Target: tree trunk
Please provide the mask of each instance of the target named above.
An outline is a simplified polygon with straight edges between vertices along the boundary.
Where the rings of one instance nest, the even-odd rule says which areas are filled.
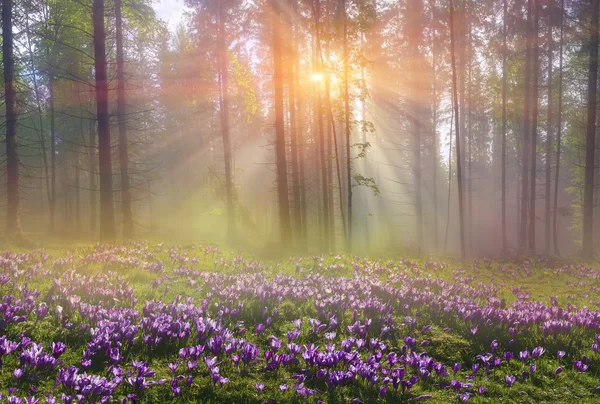
[[[461,152],[460,146],[459,115],[458,94],[457,90],[456,67],[455,45],[454,30],[454,11],[453,0],[449,0],[450,13],[449,11],[450,27],[451,61],[452,69],[452,87],[455,112],[456,140],[457,166],[458,201],[459,207],[459,217],[460,239],[461,259],[465,259],[466,255],[465,253],[464,220],[463,192],[462,179],[462,170],[460,158]]]
[[[437,179],[438,159],[437,116],[437,77],[436,64],[438,55],[437,54],[436,41],[438,40],[437,35],[437,30],[433,27],[432,50],[432,94],[433,102],[432,107],[433,111],[432,124],[432,143],[433,147],[432,154],[433,164],[432,173],[433,203],[433,245],[432,249],[435,254],[438,250],[438,210]],[[432,5],[433,8],[432,13],[435,19],[436,15],[435,0]]]
[[[530,104],[531,60],[532,10],[533,12],[532,0],[528,0],[528,9],[525,38],[526,37],[525,69],[524,92],[524,112],[523,127],[522,146],[521,203],[521,213],[519,239],[519,249],[526,249],[527,235],[529,196],[529,174],[528,170],[530,166],[529,160],[530,154],[530,140],[529,136],[530,122]]]
[[[591,7],[590,57],[589,64],[587,116],[586,155],[585,168],[583,230],[583,259],[590,261],[594,259],[593,244],[593,205],[595,158],[595,141],[596,123],[597,93],[598,57],[598,33],[600,0],[591,0]]]
[[[294,31],[288,33],[288,53],[289,59],[287,75],[288,89],[288,101],[290,134],[290,145],[291,167],[292,182],[293,218],[293,230],[296,235],[296,243],[300,246],[302,223],[300,185],[298,154],[298,136],[296,102],[296,71],[299,67],[296,62],[297,56],[297,52]],[[293,21],[290,14],[288,14],[287,22],[291,28],[293,25]],[[294,8],[293,0],[290,0],[290,9]]]
[[[419,46],[422,34],[421,20],[422,14],[422,4],[421,0],[412,0],[409,4],[409,8],[413,14],[408,27],[408,43],[410,55],[410,72],[411,76],[409,101],[410,105],[409,111],[412,129],[412,150],[413,196],[413,200],[415,212],[415,221],[416,243],[419,251],[423,251],[424,247],[423,240],[423,220],[422,197],[421,144],[421,120],[422,116],[421,97],[422,88],[420,88],[421,66],[420,59]]]
[[[550,255],[551,249],[551,237],[552,233],[551,220],[551,190],[552,186],[551,179],[551,157],[553,146],[552,107],[552,100],[553,91],[552,87],[553,61],[552,16],[552,9],[554,4],[550,0],[549,6],[547,34],[548,54],[548,91],[546,147],[545,166],[545,242],[545,253]]]
[[[49,80],[48,84],[49,90],[50,124],[51,145],[50,149],[51,155],[51,177],[50,181],[51,187],[51,196],[49,208],[50,218],[50,230],[54,232],[55,226],[55,218],[56,196],[56,142],[55,119],[54,94],[54,82],[52,73],[50,73],[48,78]]]
[[[502,71],[502,141],[501,162],[502,166],[501,171],[501,177],[502,211],[501,215],[502,225],[502,252],[506,253],[508,250],[506,230],[506,201],[507,197],[506,192],[506,147],[507,125],[507,55],[508,51],[507,44],[507,0],[503,0],[503,48]]]
[[[90,118],[89,123],[89,150],[88,159],[89,168],[88,166],[89,184],[90,210],[90,230],[92,233],[96,233],[97,210],[97,199],[96,190],[97,186],[96,169],[95,158],[96,160],[96,135],[95,120]]]
[[[352,180],[351,149],[351,134],[350,117],[349,84],[349,61],[347,20],[348,18],[346,8],[346,0],[342,0],[343,24],[343,38],[344,88],[344,123],[346,146],[346,156],[347,208],[347,221],[348,225],[347,230],[347,251],[352,252],[352,216],[353,212],[352,189],[353,185]]]
[[[227,238],[230,242],[233,241],[236,235],[236,227],[233,178],[232,167],[232,151],[230,135],[229,120],[228,66],[227,59],[227,44],[225,36],[225,6],[221,0],[218,3],[218,56],[220,87],[220,113],[221,131],[223,142],[224,156],[225,182],[226,200],[228,221],[227,234]]]
[[[329,217],[329,200],[328,196],[329,192],[328,187],[325,150],[325,130],[323,121],[323,117],[321,93],[322,91],[321,84],[318,80],[315,84],[316,92],[315,114],[317,115],[319,146],[321,183],[322,193],[323,214],[322,239],[322,248],[325,252],[329,251],[330,246]],[[321,51],[320,46],[320,0],[314,0],[313,7],[314,7],[315,29],[316,54],[315,61],[317,74],[323,73],[323,69],[320,60]]]
[[[78,234],[81,232],[81,213],[80,186],[81,188],[80,181],[80,170],[79,163],[80,165],[79,153],[77,153],[77,159],[75,169],[75,228]]]
[[[465,144],[467,148],[467,169],[466,182],[468,186],[467,189],[467,219],[466,217],[467,227],[466,237],[467,239],[468,251],[472,252],[473,212],[473,185],[472,180],[473,176],[472,164],[473,160],[472,155],[472,148],[473,138],[472,134],[473,122],[472,84],[472,39],[471,18],[468,18],[467,24],[468,54],[466,61],[467,65],[468,78],[467,89],[467,98],[466,100],[468,125],[466,129],[467,135],[467,143]]]
[[[16,130],[17,128],[18,114],[16,101],[15,80],[15,64],[13,51],[12,8],[13,4],[12,0],[2,0],[2,47],[3,57],[4,79],[6,122],[6,154],[7,166],[6,170],[7,182],[6,192],[7,194],[7,235],[12,236],[19,237],[21,232],[19,218],[19,162],[17,136]]]
[[[530,135],[531,143],[530,154],[531,152],[530,161],[530,190],[529,194],[530,200],[528,243],[528,248],[531,254],[535,254],[536,250],[536,187],[537,183],[536,179],[537,169],[537,141],[539,93],[539,74],[540,70],[539,53],[539,23],[541,8],[539,0],[534,0],[534,11],[533,44],[533,56],[532,67],[533,71],[532,80],[532,94],[531,98],[532,108],[532,119]]]
[[[132,211],[128,165],[128,147],[126,117],[127,112],[125,90],[124,58],[123,41],[123,26],[121,4],[121,0],[115,0],[116,32],[117,81],[117,110],[119,137],[119,155],[120,173],[121,203],[123,226],[123,238],[131,240],[134,236],[134,224]]]
[[[553,239],[554,255],[560,255],[558,243],[558,229],[557,225],[558,211],[558,188],[560,169],[561,145],[562,123],[562,98],[563,92],[562,88],[563,72],[563,48],[564,26],[564,0],[561,0],[560,13],[561,11],[560,22],[559,57],[559,71],[558,96],[557,139],[556,141],[557,145],[555,171],[555,182],[553,208]]]
[[[282,46],[281,39],[281,12],[278,0],[272,0],[273,12],[273,29],[272,36],[273,44],[274,76],[273,74],[274,88],[275,120],[275,138],[277,181],[279,213],[280,236],[284,247],[291,247],[292,238],[291,235],[290,212],[288,194],[287,167],[284,123],[283,80]]]
[[[95,69],[96,97],[98,132],[100,187],[100,240],[105,241],[115,240],[115,224],[113,198],[112,162],[110,132],[109,123],[108,98],[107,65],[105,47],[104,6],[104,0],[94,0],[93,7],[94,43]]]

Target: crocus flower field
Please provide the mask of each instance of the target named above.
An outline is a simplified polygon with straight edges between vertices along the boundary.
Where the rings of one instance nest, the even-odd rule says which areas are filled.
[[[600,402],[600,270],[577,264],[545,261],[474,261],[467,264],[436,261],[374,260],[354,256],[328,255],[264,262],[225,252],[214,246],[191,245],[185,246],[141,242],[122,245],[99,245],[59,250],[5,253],[0,258],[0,403],[148,403],[169,402],[240,403],[346,403],[407,402],[427,400],[431,402]]]

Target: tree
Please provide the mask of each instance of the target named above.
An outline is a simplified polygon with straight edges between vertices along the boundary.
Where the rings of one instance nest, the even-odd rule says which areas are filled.
[[[502,226],[502,252],[508,252],[506,229],[506,204],[507,200],[506,179],[506,162],[507,152],[506,148],[507,126],[507,55],[508,51],[507,42],[507,0],[503,0],[503,26],[502,30],[503,34],[502,65],[502,117],[501,166],[501,196],[502,200],[501,205],[502,212],[501,216]]]
[[[537,169],[537,141],[539,93],[539,74],[540,70],[539,51],[539,23],[541,8],[539,0],[534,0],[534,24],[532,36],[533,44],[533,56],[532,67],[533,71],[532,78],[532,91],[531,95],[532,111],[532,116],[530,134],[531,143],[530,150],[531,154],[530,159],[530,190],[529,194],[530,200],[529,215],[528,250],[535,255],[536,247],[536,187],[537,183],[536,179]]]
[[[349,83],[349,61],[348,38],[348,17],[346,7],[346,1],[342,0],[341,4],[343,16],[343,42],[344,96],[344,122],[346,149],[346,157],[347,207],[348,205],[347,216],[348,229],[347,236],[347,250],[352,252],[352,216],[353,212],[352,205],[352,189],[353,185],[352,180],[351,149],[351,132],[350,117],[351,113],[350,108]]]
[[[460,247],[462,260],[466,258],[465,249],[464,224],[463,188],[461,160],[459,156],[461,155],[461,146],[459,128],[459,110],[457,84],[456,73],[456,59],[455,48],[454,25],[454,11],[453,0],[449,0],[450,38],[451,49],[452,83],[453,100],[454,104],[455,132],[455,139],[457,159],[457,172],[459,215]]]
[[[113,196],[112,161],[110,131],[109,123],[107,66],[105,44],[105,35],[104,15],[105,9],[104,0],[94,0],[92,10],[94,33],[94,55],[97,117],[98,133],[99,166],[100,186],[100,240],[109,241],[115,239],[115,226]]]
[[[282,243],[285,247],[290,247],[292,240],[291,235],[290,212],[288,194],[287,167],[284,125],[283,80],[282,46],[281,39],[281,12],[278,0],[272,0],[272,43],[273,65],[274,100],[275,110],[275,140],[277,183],[277,187],[279,214],[280,235]]]
[[[410,62],[410,77],[411,75],[409,102],[409,119],[412,129],[412,156],[413,187],[414,197],[413,201],[415,208],[416,244],[420,251],[424,248],[423,241],[423,218],[422,185],[421,150],[421,124],[422,116],[421,93],[423,90],[420,85],[422,64],[419,47],[422,34],[421,19],[422,21],[422,4],[421,0],[411,0],[407,8],[414,14],[408,19],[408,42]]]
[[[598,64],[598,41],[600,0],[591,0],[591,27],[589,41],[589,54],[587,116],[586,149],[585,168],[583,219],[583,258],[589,261],[594,260],[593,245],[593,221],[595,154],[596,111],[597,105],[597,86]]]
[[[286,13],[287,17],[286,22],[289,26],[286,38],[288,51],[288,67],[286,77],[288,92],[288,100],[290,143],[291,170],[292,182],[292,217],[293,229],[298,248],[302,242],[302,207],[301,194],[299,152],[299,148],[304,146],[298,144],[298,119],[296,105],[296,78],[299,67],[297,63],[298,54],[296,42],[296,33],[293,27],[295,11],[295,0],[290,0],[290,12]]]
[[[558,106],[557,117],[557,139],[555,173],[555,184],[553,200],[553,239],[554,255],[560,255],[558,244],[558,228],[557,224],[558,212],[558,189],[560,169],[561,147],[562,123],[562,107],[563,85],[563,51],[564,29],[564,0],[561,0],[560,5],[560,28],[559,51]]]
[[[551,179],[551,157],[553,146],[553,119],[552,115],[553,91],[552,85],[553,65],[553,40],[552,35],[554,7],[553,0],[548,3],[548,18],[547,35],[548,57],[548,67],[547,90],[548,94],[547,117],[545,164],[545,250],[546,254],[550,254],[551,250],[551,237],[552,233],[551,220],[551,190],[552,186]]]
[[[221,0],[217,2],[217,17],[218,21],[217,36],[218,58],[219,90],[221,132],[223,141],[224,158],[225,178],[226,203],[227,207],[227,236],[229,241],[233,240],[236,231],[235,212],[232,165],[232,152],[229,123],[229,84],[227,54],[227,47],[225,27],[225,21],[226,15],[225,2]]]
[[[520,221],[519,244],[519,249],[525,249],[527,241],[528,211],[530,202],[529,195],[529,177],[530,179],[529,171],[530,165],[529,161],[530,153],[530,116],[531,94],[531,77],[532,27],[532,17],[533,9],[532,0],[528,0],[527,9],[527,19],[525,31],[526,48],[525,59],[524,88],[523,131],[522,135],[521,164],[521,198]]]
[[[6,157],[7,165],[6,169],[7,185],[6,189],[7,201],[7,235],[20,239],[21,233],[19,218],[19,206],[20,202],[19,187],[19,160],[17,134],[18,115],[15,85],[15,64],[13,44],[13,4],[12,0],[2,0],[2,43],[4,78],[4,90],[6,117]]]
[[[117,110],[119,137],[119,159],[120,171],[121,203],[123,227],[123,238],[134,238],[134,225],[131,202],[129,174],[129,162],[127,132],[127,112],[125,88],[125,77],[124,66],[125,64],[123,46],[123,25],[121,0],[115,0],[116,38],[117,76]]]

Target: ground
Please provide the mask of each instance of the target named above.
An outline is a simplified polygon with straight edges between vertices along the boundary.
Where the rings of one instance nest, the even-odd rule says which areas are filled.
[[[414,401],[516,403],[600,402],[600,311],[600,269],[573,262],[542,259],[505,261],[479,260],[467,262],[345,255],[320,255],[267,260],[209,245],[171,245],[166,243],[134,242],[122,245],[96,245],[4,253],[0,259],[0,360],[0,393],[7,402],[93,402],[116,402],[291,403],[405,402]]]

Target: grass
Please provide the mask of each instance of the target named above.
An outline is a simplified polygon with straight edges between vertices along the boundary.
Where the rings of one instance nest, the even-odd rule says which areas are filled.
[[[20,295],[19,286],[40,291],[38,302],[47,301],[52,309],[60,301],[68,315],[69,327],[64,327],[52,314],[40,321],[32,313],[24,323],[8,325],[3,333],[11,340],[19,340],[23,334],[47,348],[53,340],[68,344],[60,367],[79,366],[90,335],[89,330],[81,331],[85,321],[76,310],[68,310],[68,302],[53,286],[54,281],[65,276],[65,270],[72,268],[77,274],[92,277],[105,273],[108,288],[121,277],[123,285],[133,287],[135,299],[132,306],[141,314],[147,301],[155,300],[170,303],[180,296],[192,298],[198,306],[204,298],[210,300],[208,311],[214,316],[225,307],[234,308],[243,303],[239,317],[225,320],[228,328],[235,329],[241,320],[249,331],[243,336],[264,350],[268,348],[268,337],[273,334],[283,340],[294,319],[303,318],[302,333],[297,343],[326,345],[323,336],[310,333],[309,319],[322,317],[314,303],[323,297],[304,295],[279,301],[268,298],[258,299],[261,284],[256,285],[255,296],[247,295],[240,301],[227,301],[200,276],[179,274],[174,270],[186,267],[201,273],[216,273],[251,279],[252,274],[260,274],[266,282],[281,274],[298,279],[319,275],[334,288],[338,278],[358,279],[357,288],[364,287],[368,279],[376,279],[389,286],[399,288],[409,280],[413,286],[425,288],[431,280],[446,281],[438,287],[427,286],[432,294],[441,295],[447,292],[443,286],[451,284],[468,286],[467,293],[483,293],[472,298],[483,306],[491,294],[508,306],[520,297],[550,305],[553,298],[563,309],[570,305],[597,310],[599,306],[600,271],[596,268],[582,268],[578,263],[522,260],[515,261],[441,262],[419,259],[408,260],[395,257],[353,257],[338,255],[260,260],[256,257],[195,245],[182,246],[152,243],[138,243],[109,249],[90,245],[45,249],[50,258],[40,271],[27,274],[27,269],[38,262],[37,258],[19,265],[25,272],[17,277],[4,265],[0,273],[11,273],[14,282],[0,287],[2,296]],[[389,351],[398,352],[402,349],[404,335],[415,335],[418,344],[427,340],[429,345],[417,349],[446,365],[451,376],[447,378],[433,378],[417,384],[409,393],[391,390],[380,399],[377,388],[358,378],[345,386],[328,391],[324,380],[312,379],[305,384],[323,392],[305,400],[293,391],[294,377],[304,366],[299,365],[266,372],[261,365],[236,368],[230,360],[221,359],[221,373],[231,379],[224,387],[214,387],[207,368],[202,364],[193,370],[194,382],[174,399],[168,383],[137,394],[138,401],[151,403],[175,401],[185,403],[261,403],[265,400],[294,403],[323,401],[329,403],[346,403],[357,397],[364,402],[407,402],[421,395],[432,395],[433,402],[458,402],[459,394],[442,385],[453,379],[450,367],[456,362],[463,365],[455,379],[474,384],[467,391],[474,394],[469,401],[484,403],[547,403],[568,402],[589,403],[600,402],[600,393],[594,390],[600,383],[600,356],[589,348],[595,332],[575,327],[571,333],[554,339],[545,337],[537,327],[525,329],[514,342],[506,329],[487,329],[473,335],[466,323],[453,315],[436,312],[435,308],[414,306],[403,311],[401,302],[392,301],[384,290],[374,293],[393,306],[392,318],[398,329],[384,339]],[[485,376],[481,370],[475,380],[469,380],[471,365],[477,362],[476,356],[489,350],[493,339],[500,341],[502,351],[519,351],[541,345],[548,350],[536,364],[538,370],[524,382],[519,381],[510,389],[504,381],[504,375],[513,374],[519,379],[522,371],[529,367],[516,360],[505,363]],[[32,395],[31,385],[37,388],[36,397],[64,392],[55,385],[56,371],[32,372],[16,381],[12,373],[19,365],[18,354],[5,357],[0,368],[0,392],[6,395],[9,387],[17,388],[17,396]],[[159,378],[172,379],[166,364],[176,361],[179,349],[199,342],[193,337],[148,348],[141,339],[141,330],[136,342],[126,353],[127,363],[137,359],[147,361]],[[264,334],[257,336],[252,332],[255,324],[266,321],[262,311],[266,306],[270,314],[277,307],[279,315]],[[342,310],[336,343],[348,336],[346,328],[354,319],[351,309]],[[131,303],[80,294],[83,302],[120,307]],[[574,371],[572,362],[587,354],[591,362],[588,371],[582,374]],[[100,358],[95,358],[89,372],[105,376],[109,366]],[[116,402],[134,390],[123,382],[114,397]],[[52,265],[58,260],[71,257],[75,260],[64,267]],[[164,271],[151,270],[144,266],[164,262]],[[554,356],[558,348],[568,352],[561,362]],[[432,325],[432,329],[423,336],[417,331],[425,325]],[[261,394],[256,391],[255,384],[259,381],[267,386]],[[415,328],[405,324],[408,316],[416,321]],[[476,393],[477,386],[485,386],[486,392],[481,396]],[[565,369],[561,375],[553,376],[559,364]],[[287,392],[281,392],[278,386],[284,383],[290,387]],[[362,319],[369,309],[362,309],[357,318]],[[377,322],[377,314],[368,314]],[[73,294],[82,293],[77,287]]]

